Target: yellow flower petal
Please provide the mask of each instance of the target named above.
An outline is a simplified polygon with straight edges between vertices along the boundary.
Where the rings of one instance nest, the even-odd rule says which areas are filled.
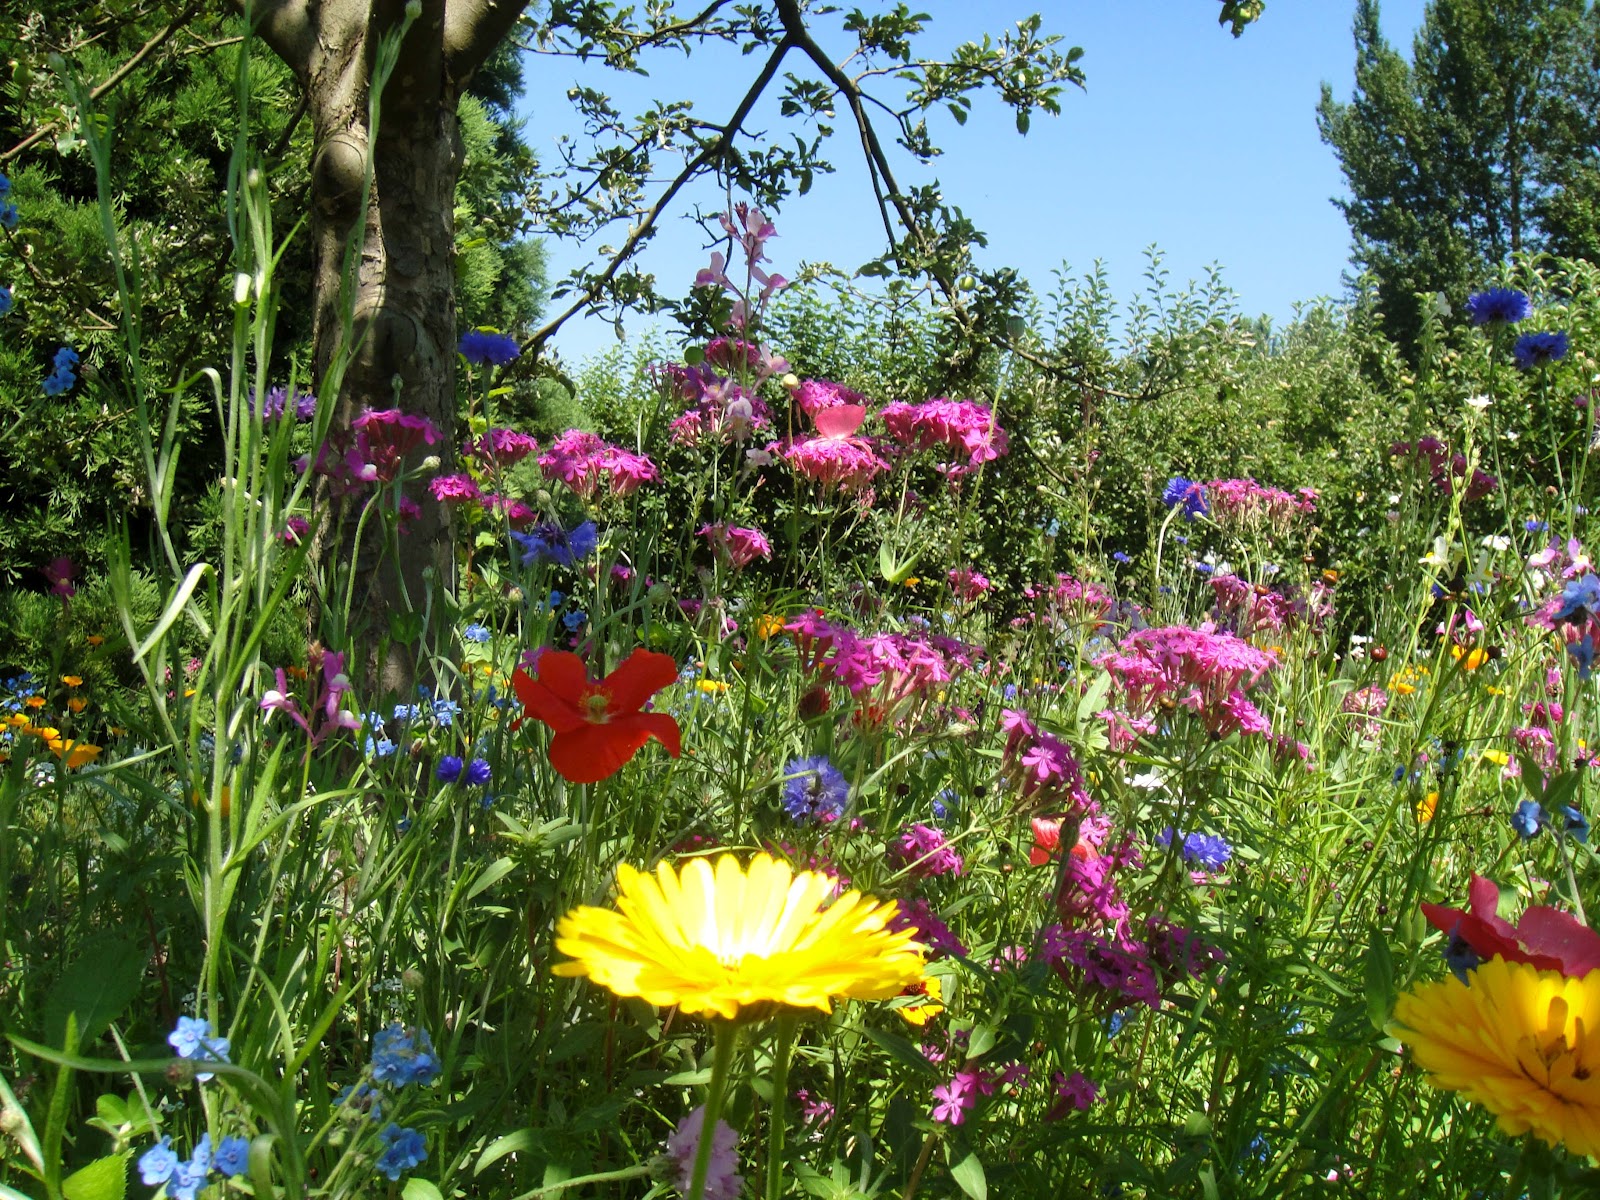
[[[834,998],[886,999],[923,979],[923,951],[911,930],[888,932],[887,925],[897,908],[851,892],[827,904],[835,881],[819,872],[795,872],[786,862],[758,853],[744,869],[735,855],[725,853],[714,862],[694,857],[677,869],[663,863],[649,876],[624,863],[618,870],[617,911],[585,906],[566,914],[557,925],[556,948],[573,959],[552,968],[557,975],[587,977],[617,994],[733,1020],[750,1007],[773,1004],[830,1011]]]

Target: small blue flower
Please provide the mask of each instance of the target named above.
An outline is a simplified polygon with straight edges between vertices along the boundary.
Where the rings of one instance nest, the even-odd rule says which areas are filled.
[[[1527,333],[1518,338],[1512,349],[1514,365],[1521,370],[1528,371],[1558,361],[1566,355],[1568,348],[1568,336],[1563,332]]]
[[[1186,862],[1203,870],[1213,872],[1220,870],[1231,858],[1232,848],[1222,837],[1200,833],[1186,834],[1183,845],[1183,856]]]
[[[582,610],[573,610],[563,615],[562,623],[568,631],[576,632],[587,619],[587,613]]]
[[[462,636],[465,641],[477,644],[482,644],[490,641],[492,635],[490,630],[487,626],[477,623],[467,625],[462,632]]]
[[[179,1057],[200,1062],[229,1062],[230,1045],[229,1038],[213,1037],[210,1022],[205,1019],[180,1016],[176,1027],[166,1040]],[[197,1071],[195,1077],[199,1082],[207,1082],[215,1076],[213,1072]]]
[[[796,822],[832,820],[842,815],[848,802],[850,784],[825,755],[791,760],[784,769],[783,807]]]
[[[391,757],[396,751],[397,747],[395,743],[385,736],[375,739],[369,735],[365,740],[365,753],[368,759]]]
[[[419,712],[419,707],[415,705],[398,704],[393,708],[392,719],[403,724],[417,719]]]
[[[489,782],[492,775],[491,766],[485,759],[475,758],[467,765],[462,773],[461,781],[464,785],[473,787],[482,786]]]
[[[432,714],[435,721],[443,727],[448,728],[453,726],[454,717],[459,714],[460,706],[458,702],[448,699],[437,699],[432,702]]]
[[[1552,616],[1552,621],[1578,623],[1600,610],[1600,575],[1586,574],[1567,583],[1563,589],[1561,606]]]
[[[1528,318],[1533,310],[1529,297],[1519,290],[1501,287],[1495,287],[1470,295],[1466,303],[1467,312],[1473,324],[1479,326],[1494,324],[1512,324]]]
[[[437,780],[446,783],[455,783],[460,779],[465,764],[461,757],[452,755],[445,755],[439,760],[435,773]]]
[[[1541,806],[1533,800],[1522,800],[1515,808],[1511,820],[1514,830],[1525,840],[1530,840],[1537,836],[1544,821],[1544,815]]]
[[[1590,677],[1594,663],[1595,651],[1593,635],[1587,633],[1578,641],[1566,644],[1567,652],[1577,666],[1580,680],[1587,681]]]
[[[8,230],[14,230],[19,222],[19,210],[13,202],[0,201],[0,226]]]
[[[212,1167],[226,1177],[230,1178],[240,1175],[247,1169],[248,1163],[249,1140],[241,1136],[230,1136],[223,1138],[212,1161]]]
[[[345,1087],[338,1095],[335,1102],[336,1107],[343,1107],[347,1105],[355,1112],[359,1113],[374,1121],[380,1120],[382,1111],[381,1094],[367,1082]]]
[[[385,1148],[375,1165],[375,1169],[392,1181],[398,1181],[402,1172],[418,1166],[427,1159],[425,1140],[418,1131],[390,1123],[379,1135]]]
[[[148,1186],[156,1186],[168,1181],[179,1162],[178,1156],[171,1148],[171,1136],[163,1136],[159,1142],[148,1149],[139,1159],[137,1163],[142,1182]]]
[[[1119,550],[1114,552],[1111,557],[1116,562],[1120,564],[1128,564],[1132,562],[1131,557],[1124,552]]]
[[[552,611],[560,607],[566,599],[565,594],[558,590],[552,590],[549,594],[547,600],[547,606]]]
[[[13,296],[10,288],[4,286],[0,286],[0,318],[10,313],[14,306]]]
[[[1587,843],[1590,829],[1589,821],[1579,809],[1571,805],[1565,805],[1561,810],[1564,820],[1564,828],[1565,832],[1579,842]]]
[[[1538,519],[1530,519],[1524,522],[1524,528],[1526,532],[1533,533],[1544,532],[1548,530],[1548,522]]]
[[[410,1033],[398,1023],[392,1023],[375,1035],[372,1062],[372,1078],[378,1082],[403,1087],[411,1083],[429,1084],[438,1075],[440,1068],[429,1035],[422,1028]]]
[[[486,364],[505,365],[520,356],[520,348],[516,338],[484,329],[471,329],[460,335],[459,352],[468,363],[478,365]]]
[[[1444,946],[1444,957],[1447,965],[1461,982],[1468,983],[1467,975],[1480,964],[1481,958],[1477,953],[1457,931],[1453,929]]]
[[[1203,483],[1190,480],[1182,476],[1174,476],[1168,482],[1162,493],[1162,501],[1170,509],[1182,506],[1185,520],[1190,521],[1208,514],[1209,510]]]
[[[6,196],[10,193],[12,185],[8,177],[4,174],[0,172],[0,197]]]
[[[941,790],[932,802],[932,811],[935,818],[942,821],[947,819],[951,810],[955,807],[958,801],[958,796],[954,789],[946,788]]]

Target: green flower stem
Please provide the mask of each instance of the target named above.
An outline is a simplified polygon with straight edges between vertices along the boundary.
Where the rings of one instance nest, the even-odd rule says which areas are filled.
[[[733,1022],[720,1020],[715,1023],[716,1037],[711,1075],[690,1186],[686,1194],[686,1200],[703,1200],[705,1184],[709,1169],[716,1126],[722,1106],[739,1027]]]
[[[778,1018],[771,1075],[772,1095],[769,1123],[769,1141],[767,1171],[766,1200],[777,1200],[781,1193],[783,1156],[786,1128],[787,1079],[796,1032],[796,1018],[792,1015],[786,1014]]]

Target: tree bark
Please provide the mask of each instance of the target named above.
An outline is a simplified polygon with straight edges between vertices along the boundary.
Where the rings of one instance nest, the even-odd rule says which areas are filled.
[[[319,384],[345,348],[341,297],[347,248],[359,222],[364,239],[353,277],[353,353],[336,395],[332,434],[345,436],[362,411],[396,408],[431,421],[443,434],[444,444],[419,451],[451,459],[455,428],[454,192],[462,161],[457,107],[463,86],[521,14],[527,0],[425,0],[400,46],[399,59],[381,97],[376,139],[369,124],[369,97],[380,39],[405,20],[405,7],[391,0],[275,0],[252,7],[259,34],[300,77],[314,124],[310,224],[314,247],[313,359]],[[357,648],[369,690],[409,694],[415,684],[417,620],[428,610],[428,595],[454,587],[455,561],[449,512],[418,487],[409,496],[421,512],[386,549],[385,522],[370,514],[357,537],[366,492],[334,499],[326,480],[318,480],[312,560],[329,591],[323,601],[342,605],[344,577],[353,588],[352,628],[338,631]],[[375,172],[363,207],[363,181],[369,144]]]

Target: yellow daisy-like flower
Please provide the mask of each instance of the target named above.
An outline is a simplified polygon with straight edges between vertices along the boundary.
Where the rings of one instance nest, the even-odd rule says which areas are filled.
[[[1413,1057],[1437,1087],[1458,1092],[1496,1114],[1501,1131],[1514,1137],[1530,1131],[1550,1145],[1563,1144],[1576,1155],[1600,1155],[1600,970],[1575,978],[1496,957],[1472,970],[1470,987],[1454,977],[1421,986],[1398,997],[1390,1033],[1411,1047]]]
[[[898,909],[894,902],[881,903],[852,891],[825,905],[836,881],[820,872],[793,872],[789,865],[762,852],[744,870],[735,855],[689,859],[678,871],[663,863],[652,876],[623,863],[618,869],[617,911],[587,906],[575,909],[558,921],[555,946],[574,960],[554,966],[556,975],[587,977],[623,997],[639,997],[655,1005],[678,1005],[687,1013],[709,1013],[732,1020],[751,1007],[771,1004],[830,1011],[833,998],[887,999],[923,977],[923,957],[913,929],[892,933],[885,927]]]

